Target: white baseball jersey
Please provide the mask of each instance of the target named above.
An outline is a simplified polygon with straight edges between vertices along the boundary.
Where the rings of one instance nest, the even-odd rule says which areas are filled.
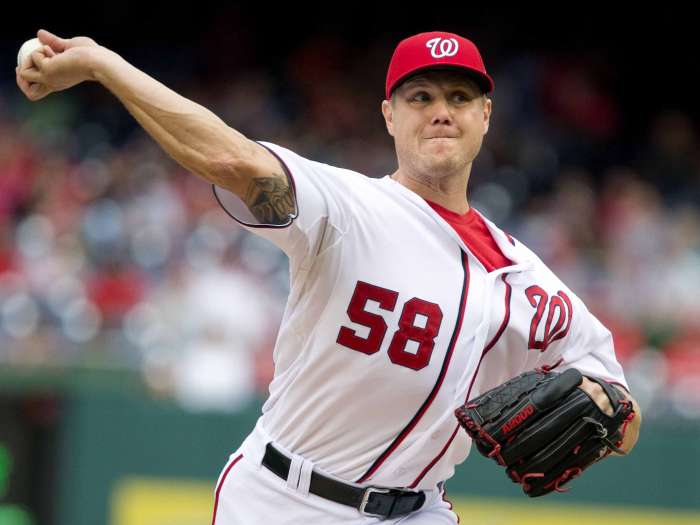
[[[456,232],[424,199],[387,175],[378,179],[304,158],[276,144],[260,142],[282,161],[296,197],[296,214],[285,226],[260,225],[237,195],[216,186],[213,191],[224,209],[246,229],[271,241],[288,255],[290,262],[290,292],[274,351],[275,373],[260,421],[271,437],[283,447],[312,461],[323,472],[359,484],[430,489],[453,475],[455,465],[465,461],[471,442],[453,414],[460,404],[522,372],[561,361],[557,370],[575,367],[587,374],[628,386],[614,352],[611,334],[587,309],[583,302],[530,250],[482,216],[502,253],[515,264],[489,272]]]

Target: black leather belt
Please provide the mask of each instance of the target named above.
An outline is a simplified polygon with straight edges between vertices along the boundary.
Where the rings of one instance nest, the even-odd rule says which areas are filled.
[[[399,517],[419,509],[425,501],[425,493],[405,490],[376,487],[358,487],[340,482],[312,471],[309,492],[326,499],[356,508],[364,515],[391,518]],[[291,462],[290,458],[279,451],[270,443],[268,442],[262,464],[282,479],[286,480],[288,476]]]

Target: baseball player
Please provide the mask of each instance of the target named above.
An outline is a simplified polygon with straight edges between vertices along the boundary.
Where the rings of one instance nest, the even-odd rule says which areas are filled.
[[[472,166],[488,130],[494,84],[474,43],[459,35],[443,32],[420,33],[400,41],[390,61],[381,109],[396,148],[398,170],[379,179],[305,158],[282,145],[250,140],[199,105],[174,92],[87,37],[64,39],[42,30],[37,34],[44,46],[17,70],[19,88],[32,101],[85,81],[97,81],[115,95],[150,135],[182,166],[213,184],[213,194],[227,213],[245,229],[274,243],[289,256],[291,288],[274,351],[275,375],[257,425],[224,466],[215,488],[214,525],[259,523],[454,524],[459,520],[444,497],[445,483],[470,453],[470,441],[453,414],[463,402],[523,371],[542,366],[576,369],[622,387],[637,413],[627,429],[621,449],[627,453],[637,440],[640,414],[616,358],[610,333],[587,309],[583,302],[530,250],[467,203],[467,186]],[[598,383],[585,379],[581,387],[606,411],[609,402]]]

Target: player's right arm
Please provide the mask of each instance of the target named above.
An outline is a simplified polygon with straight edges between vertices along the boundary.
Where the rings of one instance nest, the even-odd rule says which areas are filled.
[[[85,37],[63,39],[41,29],[37,35],[41,42],[49,47],[31,54],[35,67],[28,61],[17,69],[17,83],[24,94],[32,101],[40,100],[52,92],[64,90],[84,81],[97,81],[117,97],[131,114],[171,157],[189,171],[220,187],[230,191],[238,196],[260,222],[271,224],[283,224],[294,211],[294,200],[291,195],[292,189],[280,163],[268,150],[229,126],[208,109],[178,94],[129,63],[116,53]]]

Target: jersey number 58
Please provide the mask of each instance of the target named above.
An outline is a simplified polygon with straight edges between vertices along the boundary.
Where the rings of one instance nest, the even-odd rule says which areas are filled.
[[[389,358],[395,364],[416,370],[420,370],[428,365],[443,316],[440,305],[414,297],[404,303],[398,323],[398,329],[394,332],[388,351]],[[351,349],[370,355],[379,351],[388,328],[383,316],[364,310],[368,300],[376,301],[383,310],[394,311],[399,293],[395,291],[364,282],[358,281],[347,311],[351,321],[369,328],[369,335],[365,338],[359,337],[353,329],[343,326],[339,330],[336,342]],[[406,347],[409,340],[417,342],[419,347],[415,353],[407,351]],[[415,322],[418,315],[425,317],[425,326],[417,326]]]

